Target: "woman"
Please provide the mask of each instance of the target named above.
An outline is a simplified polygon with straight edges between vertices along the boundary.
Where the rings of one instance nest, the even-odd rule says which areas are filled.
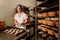
[[[18,24],[18,23],[22,25],[26,23],[27,23],[28,15],[27,17],[26,13],[23,12],[23,9],[21,5],[19,5],[16,7],[17,13],[15,15],[14,19],[14,23],[17,28]]]

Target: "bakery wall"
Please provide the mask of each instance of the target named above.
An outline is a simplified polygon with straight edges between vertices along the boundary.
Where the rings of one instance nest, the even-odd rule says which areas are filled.
[[[5,21],[6,22],[6,26],[13,26],[14,24],[13,20],[14,21],[15,8],[17,4],[21,4],[27,6],[27,7],[32,6],[32,9],[35,5],[35,0],[0,0],[0,21]]]

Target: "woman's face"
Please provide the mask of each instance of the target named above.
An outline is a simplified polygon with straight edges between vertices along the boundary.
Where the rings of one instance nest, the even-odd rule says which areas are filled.
[[[19,7],[17,7],[17,11],[20,12],[22,12],[22,9]]]

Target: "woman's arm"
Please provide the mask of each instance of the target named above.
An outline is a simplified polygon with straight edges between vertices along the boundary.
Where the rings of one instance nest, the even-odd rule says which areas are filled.
[[[25,14],[24,14],[23,18],[24,16],[24,20],[22,24],[22,25],[26,24],[28,21],[28,16],[29,15]]]
[[[25,19],[22,24],[22,25],[27,24],[28,20],[26,19]]]
[[[23,23],[25,23],[25,25],[28,21],[26,18]]]
[[[15,19],[14,21],[15,27],[18,23]]]

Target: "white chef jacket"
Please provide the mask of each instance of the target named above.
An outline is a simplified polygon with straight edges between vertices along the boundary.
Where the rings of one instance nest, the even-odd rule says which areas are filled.
[[[17,15],[16,13],[14,19],[18,21],[17,22],[21,24],[21,22],[22,24],[24,20],[29,18],[28,17],[25,13],[22,12],[22,13],[19,17],[17,12]]]

